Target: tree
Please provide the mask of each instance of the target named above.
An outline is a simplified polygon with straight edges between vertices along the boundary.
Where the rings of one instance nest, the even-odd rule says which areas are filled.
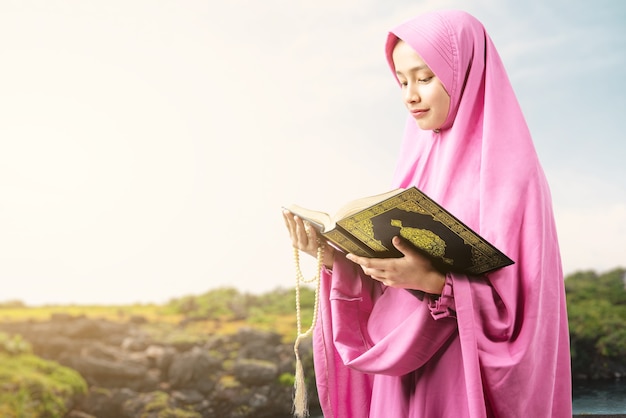
[[[574,375],[597,376],[609,376],[626,371],[626,290],[624,282],[626,270],[622,269],[616,269],[600,275],[592,271],[578,272],[567,277],[565,281],[571,345],[572,367]]]

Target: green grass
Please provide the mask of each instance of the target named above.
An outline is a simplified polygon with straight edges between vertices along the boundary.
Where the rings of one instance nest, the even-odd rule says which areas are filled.
[[[156,340],[164,342],[190,341],[205,339],[210,335],[233,335],[242,327],[251,327],[262,330],[276,332],[282,336],[285,342],[293,341],[296,336],[296,327],[295,308],[292,313],[276,312],[266,312],[259,308],[252,310],[248,318],[235,320],[228,317],[220,318],[210,318],[191,321],[183,328],[178,326],[186,315],[173,311],[168,306],[152,304],[137,304],[135,305],[70,305],[64,306],[58,305],[28,307],[30,306],[18,306],[0,307],[0,322],[11,322],[32,321],[41,322],[49,320],[54,314],[62,314],[74,317],[82,316],[94,319],[103,319],[119,322],[125,322],[134,317],[142,317],[147,321],[143,326]],[[309,328],[313,311],[305,307],[303,311],[303,331]]]
[[[150,400],[144,405],[138,409],[133,408],[135,415],[139,418],[147,418],[151,417],[160,418],[201,418],[201,414],[184,408],[175,408],[170,406],[168,401],[170,397],[164,392],[156,391],[142,396]],[[135,403],[135,400],[126,401],[126,407],[127,407]]]
[[[29,320],[38,321],[42,321],[49,320],[53,314],[66,314],[72,316],[83,316],[91,318],[100,318],[115,321],[125,321],[134,316],[140,316],[145,318],[149,321],[153,321],[175,323],[180,321],[184,316],[180,314],[165,313],[165,309],[161,305],[147,304],[118,306],[114,305],[55,305],[30,307],[26,306],[10,307],[0,307],[0,321],[9,322]]]
[[[61,418],[68,412],[66,400],[87,391],[87,385],[83,378],[75,371],[60,365],[55,362],[45,360],[31,354],[8,355],[0,352],[0,414],[3,418],[40,417]]]

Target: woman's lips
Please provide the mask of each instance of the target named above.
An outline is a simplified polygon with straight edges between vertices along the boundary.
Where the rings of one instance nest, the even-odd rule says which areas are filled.
[[[420,118],[424,116],[428,111],[428,109],[410,109],[410,111],[411,115],[415,118]]]

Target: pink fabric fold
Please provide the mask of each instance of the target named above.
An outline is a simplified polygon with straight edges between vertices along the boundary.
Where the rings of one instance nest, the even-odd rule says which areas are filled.
[[[321,309],[314,339],[316,376],[325,418],[502,417],[572,417],[569,339],[561,263],[549,189],[525,121],[497,51],[481,23],[462,11],[437,11],[420,16],[395,27],[388,36],[386,51],[392,70],[391,52],[399,38],[413,47],[443,83],[452,98],[448,119],[440,132],[421,131],[410,117],[407,122],[402,147],[393,182],[393,187],[417,186],[515,260],[515,264],[480,277],[451,274],[440,300],[418,298],[403,289],[384,288],[343,257],[338,256],[332,271],[322,276]],[[433,315],[433,309],[448,313],[452,308],[454,315]]]
[[[451,275],[447,273],[443,289],[440,295],[436,298],[431,295],[430,298],[429,308],[434,319],[440,319],[452,316],[452,318],[456,316],[453,291],[453,280]]]

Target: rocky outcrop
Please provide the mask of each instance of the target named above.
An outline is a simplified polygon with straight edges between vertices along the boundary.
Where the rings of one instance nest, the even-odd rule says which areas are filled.
[[[125,323],[55,314],[48,322],[0,323],[0,331],[19,335],[31,343],[35,354],[78,371],[89,384],[90,390],[77,404],[69,416],[75,418],[117,418],[147,416],[244,418],[242,417],[269,418],[291,417],[293,382],[293,345],[282,343],[279,334],[244,327],[234,335],[210,337],[201,343],[162,343],[154,340],[141,327],[142,319],[136,318]],[[310,344],[301,344],[301,353],[308,368],[307,376],[313,377]],[[309,385],[312,415],[316,415],[318,406],[314,385]]]

